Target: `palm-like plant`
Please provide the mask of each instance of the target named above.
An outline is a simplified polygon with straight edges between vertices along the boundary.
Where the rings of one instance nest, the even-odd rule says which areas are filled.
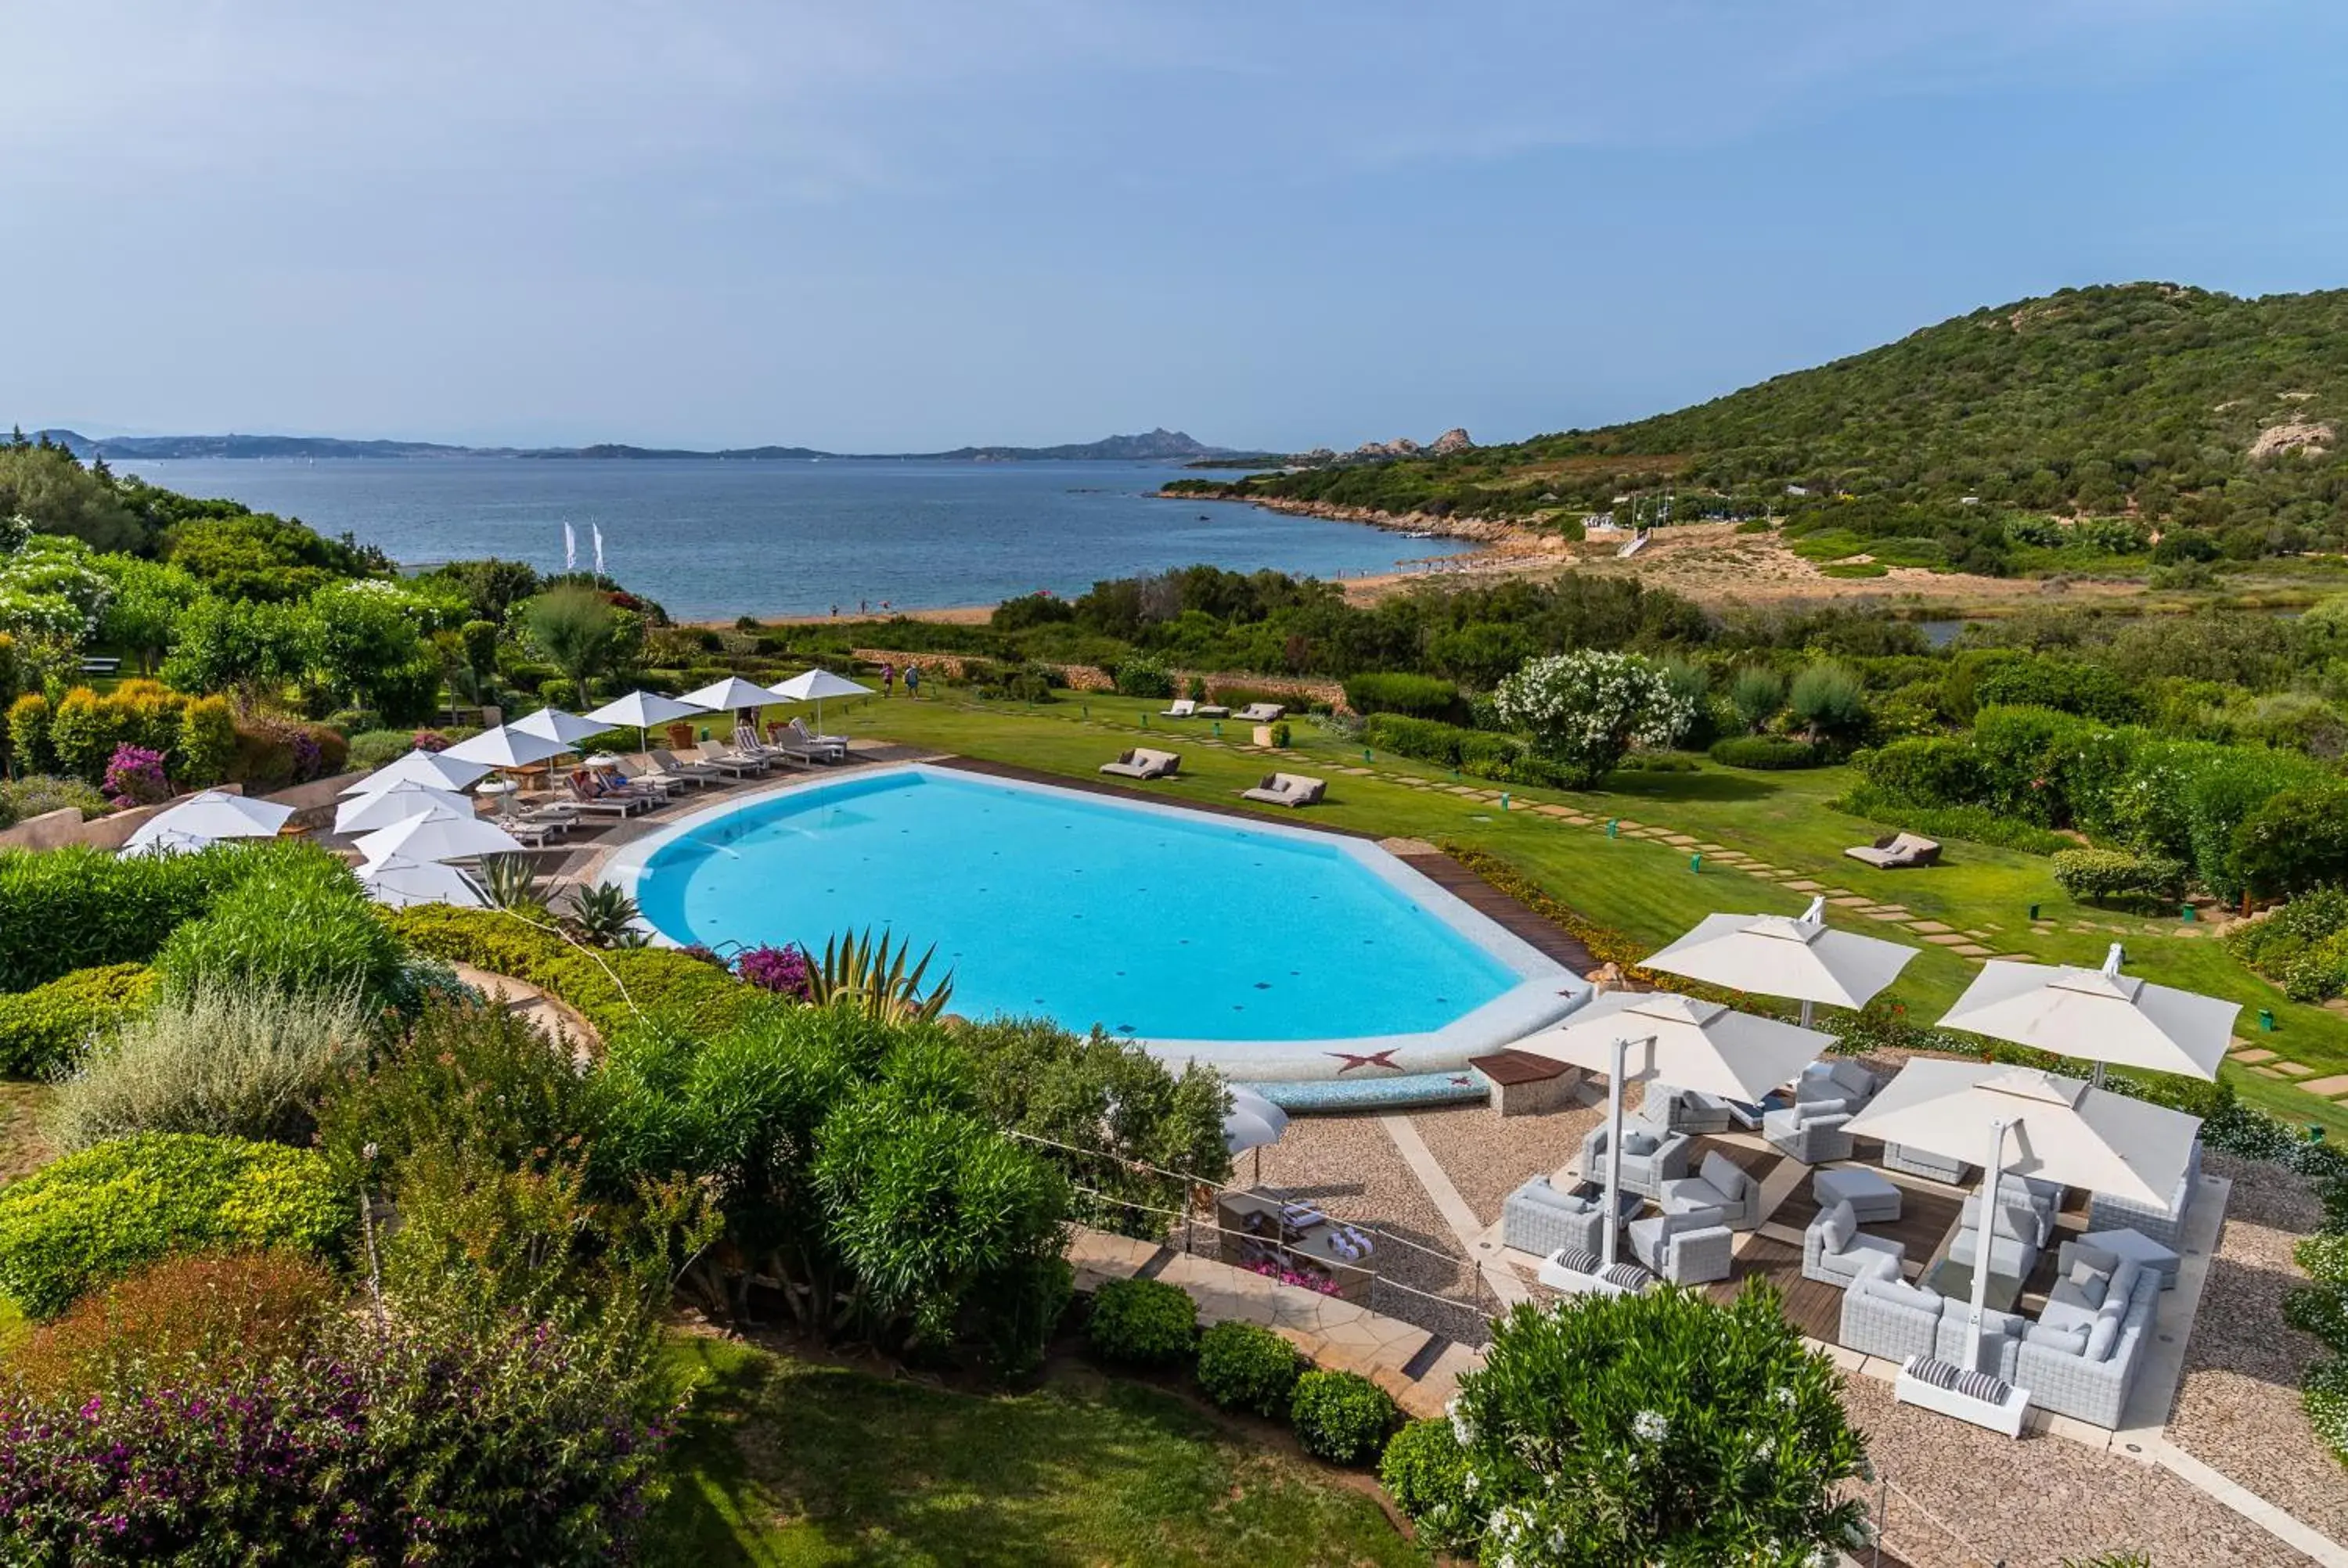
[[[953,989],[951,970],[924,995],[921,987],[934,953],[933,944],[909,969],[910,940],[893,945],[886,929],[876,942],[868,927],[863,933],[844,933],[828,940],[819,963],[811,967],[808,977],[809,1000],[819,1006],[843,1004],[855,1007],[879,1021],[891,1023],[927,1022],[942,1014]]]
[[[543,907],[544,901],[540,893],[541,873],[530,856],[520,854],[486,856],[479,861],[479,885],[492,906],[501,909]]]
[[[572,892],[570,921],[582,939],[597,947],[633,946],[643,944],[628,940],[640,912],[636,902],[616,884],[601,883],[575,887]]]

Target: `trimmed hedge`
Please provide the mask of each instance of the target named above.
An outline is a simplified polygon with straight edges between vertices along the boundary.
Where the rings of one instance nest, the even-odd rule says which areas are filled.
[[[1191,1357],[1197,1337],[1197,1306],[1189,1294],[1178,1286],[1154,1279],[1135,1278],[1105,1282],[1095,1293],[1085,1331],[1089,1347],[1106,1361],[1138,1367],[1169,1367],[1181,1364]]]
[[[1465,709],[1457,685],[1450,681],[1411,673],[1365,672],[1348,677],[1343,684],[1346,702],[1357,714],[1393,713],[1430,720],[1453,721],[1464,716]]]
[[[1306,1452],[1341,1465],[1363,1465],[1380,1455],[1399,1418],[1398,1409],[1385,1390],[1367,1378],[1351,1372],[1313,1370],[1300,1377],[1289,1411],[1300,1445]]]
[[[335,1255],[356,1214],[321,1153],[239,1139],[163,1133],[117,1140],[60,1160],[0,1191],[0,1292],[33,1317],[52,1317],[88,1289],[177,1250],[283,1246],[310,1255]]]
[[[1775,736],[1741,736],[1725,738],[1713,743],[1707,753],[1714,762],[1741,769],[1767,771],[1805,769],[1827,765],[1835,759],[1826,747]]]
[[[1290,1342],[1270,1328],[1237,1320],[1215,1325],[1205,1331],[1199,1342],[1197,1372],[1202,1389],[1216,1405],[1274,1419],[1287,1412],[1305,1362]]]
[[[306,856],[332,864],[333,858],[313,845],[275,841],[219,845],[194,854],[125,857],[80,845],[47,851],[0,850],[0,991],[26,990],[79,968],[150,960],[177,927],[207,913],[218,898],[259,870]]]
[[[1469,1547],[1482,1532],[1483,1517],[1468,1487],[1468,1459],[1447,1419],[1434,1419],[1411,1421],[1395,1433],[1385,1448],[1378,1471],[1381,1484],[1429,1544],[1446,1548]]]
[[[1497,782],[1558,785],[1557,770],[1529,750],[1525,742],[1513,734],[1472,729],[1392,713],[1370,715],[1364,726],[1365,743],[1407,758],[1457,769],[1462,773]]]
[[[2053,856],[2054,880],[2074,898],[2097,902],[2118,898],[2155,898],[2173,896],[2183,888],[2187,868],[2180,860],[2107,849],[2071,847]]]
[[[77,1058],[95,1031],[129,1013],[144,1009],[160,987],[154,969],[140,964],[119,964],[78,970],[25,992],[0,994],[0,1076],[40,1077]]]

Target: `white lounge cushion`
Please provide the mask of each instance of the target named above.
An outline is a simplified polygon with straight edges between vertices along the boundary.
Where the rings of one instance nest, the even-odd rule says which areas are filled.
[[[1725,1197],[1735,1200],[1742,1194],[1746,1174],[1742,1168],[1715,1150],[1707,1153],[1699,1168],[1699,1174],[1705,1183]]]
[[[2073,1355],[2083,1355],[2090,1337],[2090,1327],[2085,1323],[2058,1324],[2032,1323],[2025,1331],[2024,1338],[2027,1343]]]
[[[1824,1218],[1822,1241],[1826,1251],[1829,1255],[1848,1251],[1858,1228],[1858,1223],[1851,1204],[1846,1200],[1838,1203]]]
[[[2100,1307],[2113,1283],[2111,1274],[2095,1267],[2085,1259],[2075,1260],[2067,1278],[2068,1282],[2090,1307]]]
[[[2085,1343],[2083,1355],[2087,1361],[2101,1362],[2107,1358],[2116,1342],[2122,1325],[2122,1315],[2100,1312]]]

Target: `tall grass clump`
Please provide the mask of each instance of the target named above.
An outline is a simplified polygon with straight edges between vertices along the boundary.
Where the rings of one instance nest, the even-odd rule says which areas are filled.
[[[67,1152],[143,1132],[194,1132],[299,1144],[307,1143],[317,1105],[330,1084],[366,1055],[369,1017],[355,993],[246,990],[208,981],[181,995],[169,995],[98,1041],[72,1075],[57,1086],[50,1115],[52,1137]]]

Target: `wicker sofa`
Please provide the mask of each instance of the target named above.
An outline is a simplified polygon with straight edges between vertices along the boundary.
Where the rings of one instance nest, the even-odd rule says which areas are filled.
[[[1984,1314],[1979,1358],[1971,1356],[1969,1303],[1947,1297],[1927,1286],[1902,1283],[1894,1266],[1876,1262],[1861,1271],[1845,1291],[1838,1337],[1844,1348],[1899,1363],[1912,1356],[1925,1356],[1962,1368],[1989,1372],[2009,1382],[2016,1382],[2025,1320],[2011,1313],[1990,1311]]]
[[[2185,1170],[2167,1205],[2155,1205],[2137,1200],[2097,1194],[2091,1198],[2086,1229],[2090,1232],[2128,1228],[2173,1250],[2180,1249],[2184,1229],[2199,1178],[2202,1149],[2198,1138],[2192,1146]]]
[[[1882,1163],[1886,1168],[1953,1185],[1963,1185],[1972,1168],[1962,1160],[1938,1154],[1912,1146],[1888,1142],[1883,1150]]]
[[[1643,1120],[1669,1126],[1673,1131],[1698,1134],[1720,1132],[1728,1130],[1732,1120],[1728,1102],[1721,1097],[1682,1089],[1659,1081],[1649,1082],[1640,1115]]]
[[[1687,1175],[1693,1143],[1693,1136],[1657,1126],[1642,1117],[1627,1119],[1623,1125],[1624,1141],[1620,1173],[1621,1188],[1651,1198],[1659,1198],[1663,1183]],[[1581,1143],[1579,1168],[1584,1179],[1602,1184],[1606,1178],[1607,1128],[1602,1124],[1590,1131]]]
[[[1845,1202],[1819,1214],[1805,1231],[1803,1277],[1847,1288],[1861,1275],[1889,1270],[1889,1277],[1898,1279],[1905,1256],[1905,1245],[1887,1238],[1868,1235],[1859,1231],[1850,1205]]]
[[[1544,1257],[1567,1247],[1594,1254],[1601,1251],[1604,1227],[1602,1199],[1594,1203],[1557,1191],[1547,1175],[1535,1175],[1505,1199],[1502,1214],[1502,1240],[1505,1246]]]
[[[2042,1408],[2105,1428],[2116,1429],[2152,1328],[2161,1289],[2159,1273],[2081,1243],[2064,1243],[2057,1252],[2058,1281],[2038,1322],[2027,1327],[2019,1348],[2014,1377]],[[2083,1264],[2103,1281],[2098,1287],[2075,1284],[2075,1268]]]
[[[1802,1163],[1813,1164],[1851,1158],[1855,1144],[1847,1124],[1872,1100],[1879,1086],[1873,1072],[1849,1060],[1816,1061],[1805,1068],[1796,1082],[1794,1104],[1767,1113],[1763,1120],[1764,1136],[1774,1147]]]
[[[1724,1224],[1735,1232],[1756,1229],[1761,1221],[1762,1200],[1759,1182],[1734,1161],[1715,1151],[1706,1153],[1694,1175],[1664,1181],[1657,1197],[1665,1213],[1686,1213],[1703,1210],[1715,1211]]]

